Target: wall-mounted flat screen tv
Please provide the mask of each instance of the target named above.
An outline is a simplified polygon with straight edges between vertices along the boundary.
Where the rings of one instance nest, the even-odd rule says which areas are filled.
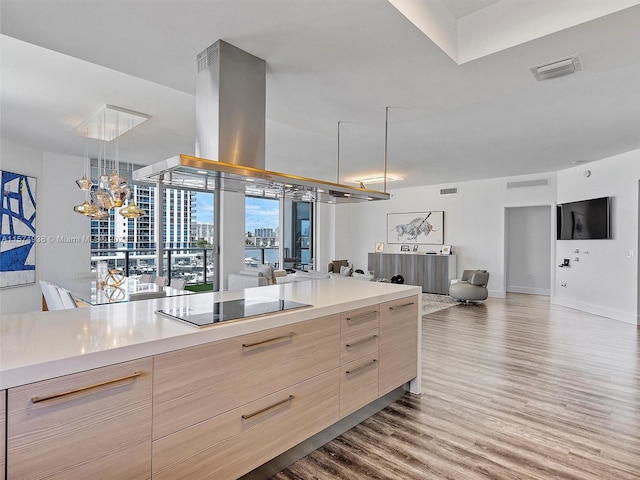
[[[611,204],[610,197],[603,197],[594,199],[559,204],[557,207],[557,240],[606,239],[611,239]]]

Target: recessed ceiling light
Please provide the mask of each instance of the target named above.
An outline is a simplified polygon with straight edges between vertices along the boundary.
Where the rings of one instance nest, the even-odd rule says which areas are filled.
[[[365,177],[361,177],[353,178],[346,181],[350,183],[363,184],[365,185],[370,184],[375,184],[384,183],[385,179],[384,174],[376,174]],[[386,174],[386,182],[392,181],[396,181],[403,180],[403,177],[393,174]]]

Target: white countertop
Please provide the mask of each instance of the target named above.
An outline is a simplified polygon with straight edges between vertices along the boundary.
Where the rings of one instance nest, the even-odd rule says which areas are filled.
[[[310,319],[421,293],[421,287],[371,282],[335,276],[329,279],[298,282],[247,289],[243,291],[210,293],[47,312],[38,312],[0,317],[0,389],[8,388],[187,347]],[[201,329],[156,314],[155,310],[207,305],[219,301],[254,296],[280,298],[312,305],[312,307],[221,323]]]

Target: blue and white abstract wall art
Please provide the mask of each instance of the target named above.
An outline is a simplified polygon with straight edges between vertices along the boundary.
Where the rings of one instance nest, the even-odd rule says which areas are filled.
[[[0,287],[9,287],[36,283],[36,253],[35,249],[36,241],[36,178],[3,170],[0,170],[0,190],[2,197],[0,208]]]

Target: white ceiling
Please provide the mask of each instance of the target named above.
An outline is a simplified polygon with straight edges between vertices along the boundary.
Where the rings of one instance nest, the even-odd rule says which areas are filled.
[[[120,139],[120,158],[145,165],[182,153],[193,153],[194,138],[196,55],[220,38],[267,61],[267,169],[332,181],[336,180],[337,126],[340,120],[340,180],[383,170],[385,107],[389,106],[388,156],[389,170],[406,177],[389,188],[554,171],[571,167],[573,161],[592,161],[640,148],[640,6],[635,6],[460,65],[454,62],[386,0],[2,0],[1,7],[1,137],[49,151],[82,156],[86,141],[72,129],[108,103],[148,114],[150,119]],[[542,83],[535,80],[527,68],[576,53],[581,54],[583,72]],[[498,2],[453,0],[443,3],[456,17],[474,14],[478,5],[487,6]]]

